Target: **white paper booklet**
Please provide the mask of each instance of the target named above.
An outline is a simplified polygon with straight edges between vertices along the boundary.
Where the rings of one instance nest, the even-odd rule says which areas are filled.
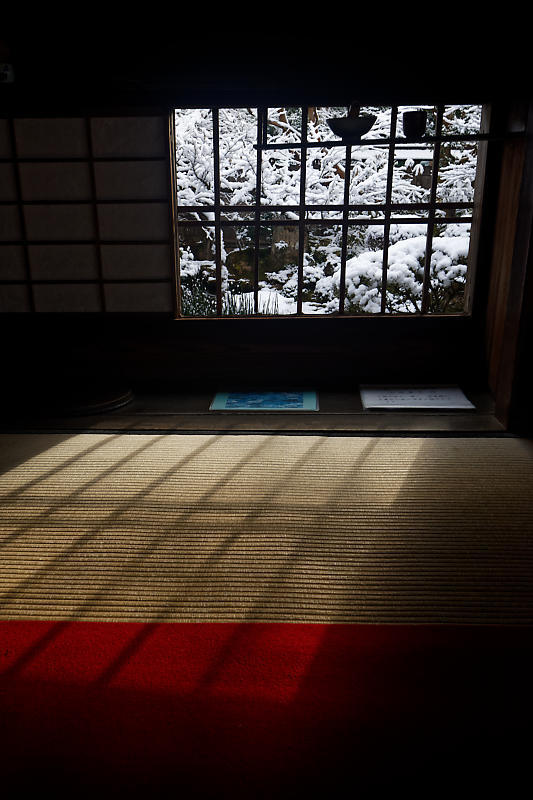
[[[420,387],[416,386],[397,388],[393,386],[360,386],[360,394],[364,409],[435,409],[458,410],[471,410],[475,407],[458,387]]]

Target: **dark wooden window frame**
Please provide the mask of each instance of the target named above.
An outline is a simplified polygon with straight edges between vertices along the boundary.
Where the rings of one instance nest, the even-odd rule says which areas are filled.
[[[299,230],[297,309],[296,314],[272,315],[272,319],[289,318],[316,318],[333,319],[341,317],[372,318],[387,317],[469,317],[472,311],[483,199],[483,189],[488,140],[492,138],[489,132],[490,108],[484,105],[480,132],[473,135],[442,135],[442,126],[445,104],[436,105],[436,136],[425,136],[423,142],[433,146],[433,167],[429,203],[396,204],[391,201],[395,146],[410,143],[405,137],[397,135],[398,106],[392,106],[389,138],[363,138],[358,141],[347,142],[336,140],[316,142],[306,140],[308,107],[302,106],[302,136],[300,142],[268,144],[267,139],[267,107],[258,107],[257,132],[257,171],[256,202],[254,206],[230,205],[232,213],[254,213],[254,220],[247,219],[226,221],[222,219],[222,209],[227,210],[220,202],[219,159],[219,109],[213,107],[214,205],[178,205],[175,195],[173,200],[174,240],[176,260],[176,319],[229,319],[232,315],[222,314],[221,228],[235,226],[250,227],[254,232],[254,257],[253,274],[254,314],[244,317],[250,319],[266,319],[269,315],[259,314],[258,263],[258,239],[262,212],[298,212],[299,220],[289,223],[283,219],[268,219],[268,225],[291,225]],[[464,308],[462,312],[443,314],[429,312],[430,280],[430,265],[434,223],[471,223],[471,231]],[[339,310],[335,313],[303,314],[302,299],[305,227],[325,224],[342,225],[342,239],[339,298]],[[394,224],[420,223],[427,224],[425,262],[420,312],[386,312],[387,275],[390,227]],[[350,313],[345,309],[347,244],[349,226],[370,225],[383,225],[384,234],[381,303],[381,312],[369,314]],[[208,316],[182,315],[179,261],[179,229],[183,227],[214,227],[216,284],[216,314]],[[437,198],[440,153],[441,143],[475,141],[479,143],[475,191],[472,203],[438,203]],[[345,147],[344,204],[321,206],[305,204],[306,160],[307,149],[316,148]],[[261,157],[264,152],[283,149],[300,150],[300,203],[296,206],[260,206]],[[384,204],[349,204],[349,190],[352,148],[360,145],[385,147],[389,149],[386,197]],[[178,221],[178,213],[211,212],[214,220]],[[339,218],[306,219],[307,211],[339,212]],[[351,214],[368,210],[383,211],[381,218],[350,217]],[[174,112],[170,116],[170,154],[175,153]],[[395,212],[425,211],[427,216],[395,217]],[[471,215],[457,216],[450,212],[458,209],[471,211]],[[176,187],[175,162],[171,169],[173,186]],[[445,216],[436,216],[436,210],[445,211]]]

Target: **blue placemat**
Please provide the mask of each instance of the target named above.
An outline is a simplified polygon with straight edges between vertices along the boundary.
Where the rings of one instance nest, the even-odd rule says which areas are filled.
[[[318,411],[318,400],[316,391],[263,391],[259,392],[217,392],[210,406],[210,410],[237,411]]]

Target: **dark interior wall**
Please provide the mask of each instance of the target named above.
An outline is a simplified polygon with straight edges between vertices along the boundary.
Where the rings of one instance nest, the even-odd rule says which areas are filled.
[[[99,22],[81,38],[20,27],[6,34],[1,58],[13,62],[16,78],[14,84],[0,86],[5,118],[88,119],[94,148],[97,128],[104,119],[161,120],[168,110],[177,105],[347,104],[356,99],[363,103],[500,102],[527,94],[525,74],[515,65],[512,83],[494,75],[494,61],[485,59],[479,40],[463,41],[458,51],[448,31],[439,29],[439,48],[427,47],[428,33],[374,31],[365,46],[348,33],[345,24],[336,25],[326,59],[318,21],[303,29],[294,18],[286,28],[273,32],[257,29],[257,47],[249,45],[249,32],[231,26],[202,26],[195,14],[181,19],[179,48],[172,25],[147,26],[130,37],[128,30],[113,31]],[[126,222],[116,209],[105,234],[114,240],[112,267],[103,245],[82,263],[89,280],[101,270],[102,281],[83,291],[84,311],[71,305],[74,294],[48,289],[48,301],[33,296],[37,308],[48,313],[12,313],[1,315],[2,340],[11,342],[4,370],[18,382],[64,378],[80,372],[121,376],[132,382],[159,382],[186,385],[221,385],[232,379],[248,384],[275,381],[343,386],[359,380],[452,381],[485,377],[482,319],[378,320],[373,319],[173,321],[170,296],[161,294],[169,261],[154,249],[139,256],[140,245],[126,249],[135,221]],[[121,202],[148,198],[127,193],[128,176],[94,174],[96,198]],[[37,199],[54,189],[42,168],[33,170],[30,183]],[[56,276],[72,268],[72,242],[55,261]],[[133,284],[123,287],[133,275],[148,282],[157,275],[157,298]],[[23,269],[20,253],[10,252],[4,260],[15,270]],[[50,270],[50,259],[38,262],[29,244],[28,253],[40,270]],[[62,188],[81,185],[69,168]],[[143,140],[150,150],[157,138],[150,135]]]
[[[470,384],[483,381],[483,368],[476,356],[471,320],[430,320],[430,335],[412,324],[415,320],[387,320],[379,326],[372,319],[259,321],[242,319],[175,322],[170,316],[146,314],[140,315],[44,315],[4,315],[0,320],[1,337],[11,343],[3,358],[3,376],[15,376],[16,384],[43,393],[49,383],[75,377],[126,382],[137,387],[167,387],[188,390],[229,386],[312,385],[321,388],[353,389],[359,381],[466,382]]]
[[[523,303],[526,312],[521,315],[515,368],[513,375],[508,413],[508,425],[510,429],[533,435],[532,406],[531,400],[533,387],[532,370],[533,336],[533,229],[529,241],[528,262],[525,280]]]
[[[0,263],[2,271],[0,306],[4,339],[11,342],[3,372],[18,386],[46,387],[48,383],[90,376],[90,380],[120,380],[136,386],[160,384],[187,387],[287,383],[351,388],[359,381],[448,382],[482,380],[480,329],[475,319],[387,319],[174,320],[173,306],[175,297],[174,283],[167,114],[153,111],[133,116],[131,109],[120,117],[115,109],[107,115],[16,116],[0,119],[0,144],[7,175],[3,185],[5,203],[0,205]]]

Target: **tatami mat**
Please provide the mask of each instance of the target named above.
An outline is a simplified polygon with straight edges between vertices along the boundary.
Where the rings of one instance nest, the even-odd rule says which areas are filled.
[[[5,434],[0,437],[0,617],[73,620],[209,621],[532,623],[533,615],[533,443],[513,438],[424,438],[252,435],[93,434]]]

